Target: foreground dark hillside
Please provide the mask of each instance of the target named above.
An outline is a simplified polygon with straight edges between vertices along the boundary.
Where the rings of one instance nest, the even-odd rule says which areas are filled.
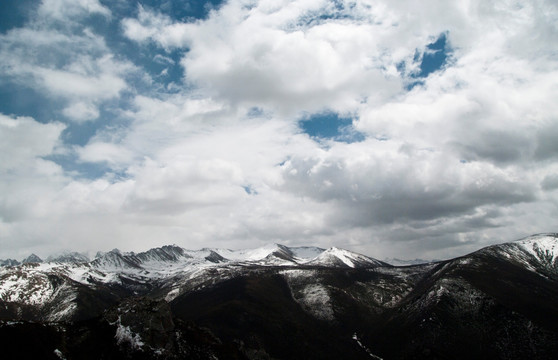
[[[26,308],[14,302],[1,302],[0,341],[5,359],[41,358],[46,359],[369,359],[553,359],[558,355],[558,266],[556,258],[557,235],[549,234],[516,242],[486,248],[464,257],[437,263],[398,268],[380,264],[357,268],[318,266],[270,266],[248,265],[211,268],[198,278],[128,280],[117,283],[98,283],[86,289],[74,284],[81,305],[74,312],[80,316],[70,321],[43,321],[30,304]],[[59,274],[59,279],[50,279],[61,287],[72,285],[71,280]],[[180,291],[169,291],[171,284],[182,283]],[[63,292],[55,293],[59,302],[63,300]]]

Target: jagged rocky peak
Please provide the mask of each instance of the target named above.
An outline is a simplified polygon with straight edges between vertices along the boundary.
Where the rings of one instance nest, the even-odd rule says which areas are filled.
[[[23,264],[28,263],[42,263],[43,261],[40,257],[35,254],[32,254],[27,257],[28,258],[23,259],[21,263]]]
[[[216,263],[221,263],[228,262],[229,260],[220,255],[216,252],[212,250],[209,250],[209,255],[207,255],[204,259],[211,262]]]
[[[102,268],[112,268],[116,269],[127,268],[139,268],[139,261],[133,253],[127,254],[123,254],[119,249],[114,249],[101,255],[98,252],[98,257],[90,263],[93,267]]]
[[[81,263],[88,262],[90,261],[89,257],[85,254],[84,253],[72,252],[67,251],[60,254],[54,255],[49,256],[46,260],[48,262],[71,263]]]
[[[119,255],[123,253],[118,249],[116,248],[113,249],[107,252],[102,251],[98,251],[95,256],[95,259],[100,258],[106,255],[111,253],[113,254],[117,254]]]
[[[147,251],[143,252],[137,254],[136,257],[143,262],[152,261],[169,261],[174,262],[180,259],[185,258],[191,258],[191,256],[186,253],[184,249],[176,245],[164,245],[166,246],[151,249]]]
[[[14,259],[4,259],[6,260],[0,259],[0,267],[9,266],[15,266],[20,265],[20,262]]]

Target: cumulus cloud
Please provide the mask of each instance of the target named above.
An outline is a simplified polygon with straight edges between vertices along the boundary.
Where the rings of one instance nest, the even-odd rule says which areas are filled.
[[[298,1],[272,5],[265,1],[252,6],[236,0],[225,4],[217,11],[212,12],[206,21],[193,23],[178,23],[161,14],[140,8],[138,19],[124,19],[123,24],[126,36],[134,40],[143,42],[150,40],[165,48],[187,47],[189,51],[182,60],[187,80],[212,91],[215,95],[233,103],[253,103],[271,107],[284,113],[294,113],[304,110],[314,111],[322,109],[325,102],[332,108],[347,112],[364,97],[368,95],[371,87],[376,89],[375,97],[389,96],[400,89],[401,83],[400,78],[386,76],[385,60],[392,69],[394,64],[389,54],[385,54],[373,33],[392,24],[375,25],[370,23],[330,22],[305,24],[305,17],[331,12],[331,3],[324,1]]]
[[[60,113],[70,120],[81,122],[96,119],[99,115],[99,107],[104,101],[116,98],[127,88],[126,76],[136,70],[129,61],[116,59],[105,43],[105,39],[95,34],[87,27],[78,22],[69,28],[59,27],[55,20],[66,21],[73,21],[92,13],[99,13],[106,16],[110,15],[110,11],[95,0],[85,0],[76,2],[57,0],[42,2],[37,12],[29,21],[29,25],[21,28],[13,28],[0,36],[0,73],[6,81],[40,92],[49,99],[62,100],[66,104]]]
[[[285,189],[313,197],[322,202],[335,201],[344,205],[331,221],[339,222],[338,226],[368,226],[378,223],[387,223],[448,218],[472,213],[481,206],[497,204],[504,205],[535,200],[536,188],[513,172],[502,171],[490,164],[482,163],[459,163],[456,159],[438,152],[428,150],[400,153],[390,150],[391,145],[381,142],[340,145],[356,149],[343,149],[338,154],[335,148],[330,150],[321,158],[301,161],[291,160],[285,168]]]
[[[347,247],[373,256],[424,257],[437,258],[459,255],[485,245],[515,239],[531,233],[557,230],[556,154],[558,81],[556,5],[549,1],[529,3],[472,1],[462,3],[431,1],[402,1],[394,2],[305,0],[259,1],[231,0],[210,11],[205,19],[177,18],[140,5],[119,22],[120,41],[131,41],[144,56],[133,65],[125,53],[117,54],[112,42],[71,20],[71,32],[43,24],[93,14],[116,22],[111,4],[85,0],[64,8],[53,2],[52,14],[43,14],[43,22],[1,34],[0,68],[6,78],[63,101],[60,113],[78,124],[98,118],[102,105],[128,94],[130,102],[114,111],[118,119],[101,128],[85,143],[64,148],[80,166],[102,166],[105,172],[94,179],[80,177],[50,160],[63,144],[63,126],[56,122],[42,124],[28,118],[3,116],[1,126],[24,146],[9,143],[3,151],[12,172],[24,161],[32,170],[16,172],[30,190],[24,192],[4,171],[0,182],[5,188],[2,215],[3,243],[25,238],[32,245],[53,237],[52,248],[70,243],[85,249],[93,241],[95,250],[117,246],[135,250],[170,242],[189,247],[215,246],[248,247],[274,241],[291,245],[310,244]],[[362,141],[349,143],[307,134],[298,122],[320,113],[336,114],[333,118],[353,119],[347,131],[362,133]],[[180,65],[185,77],[173,79],[173,87],[153,81],[149,90],[131,89],[129,74],[137,74],[146,58],[158,73]],[[423,63],[443,35],[446,54],[442,65],[425,72]],[[38,132],[49,135],[33,144]],[[26,196],[30,193],[39,200],[32,203]]]
[[[49,213],[48,203],[54,192],[66,179],[60,166],[43,158],[56,152],[60,144],[59,137],[65,126],[59,123],[42,124],[29,117],[13,117],[0,114],[0,184],[0,224],[5,230],[0,236],[0,241],[3,249],[28,245],[26,236],[18,237],[18,241],[14,241],[12,233],[24,221],[31,218],[37,219]]]
[[[83,102],[75,102],[63,109],[64,116],[77,122],[82,122],[95,119],[99,117],[99,112],[98,108],[93,105],[89,103]]]
[[[13,117],[0,114],[0,126],[2,130],[0,133],[0,168],[4,171],[12,170],[24,167],[37,158],[52,154],[57,146],[62,145],[59,141],[59,137],[65,126],[59,123],[41,124],[28,117]]]

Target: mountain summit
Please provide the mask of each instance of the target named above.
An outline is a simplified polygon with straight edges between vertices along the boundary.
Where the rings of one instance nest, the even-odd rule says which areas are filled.
[[[32,254],[27,257],[28,258],[23,259],[21,263],[23,264],[30,263],[41,263],[42,261],[42,259],[36,255],[34,254]]]

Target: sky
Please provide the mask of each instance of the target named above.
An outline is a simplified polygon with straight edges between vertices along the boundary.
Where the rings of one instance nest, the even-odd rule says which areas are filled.
[[[267,244],[336,246],[376,257],[441,259],[463,255],[487,245],[511,241],[535,233],[558,231],[558,36],[558,5],[555,1],[327,0],[132,1],[124,0],[3,0],[0,4],[0,258],[22,258],[33,252],[42,257],[65,250],[90,251],[117,249],[139,251],[171,243],[195,250],[203,247],[252,248]]]

